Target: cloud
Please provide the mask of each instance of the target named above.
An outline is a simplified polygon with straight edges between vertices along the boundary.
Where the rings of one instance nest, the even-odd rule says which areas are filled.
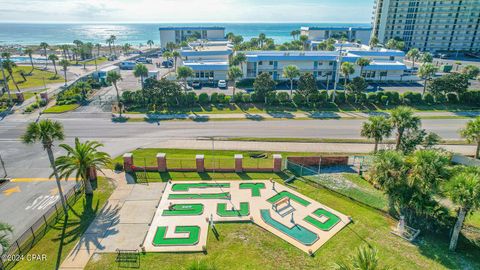
[[[2,0],[2,6],[0,10],[0,18],[5,21],[76,22],[193,22],[209,21],[220,22],[245,21],[282,21],[287,22],[324,21],[369,22],[373,4],[373,0],[300,0],[293,1],[281,0],[134,0],[105,0],[101,1],[95,0],[25,0],[20,2],[16,0]]]

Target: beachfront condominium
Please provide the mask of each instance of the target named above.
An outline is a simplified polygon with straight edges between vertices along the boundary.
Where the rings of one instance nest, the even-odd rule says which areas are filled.
[[[373,22],[373,35],[377,37],[381,42],[385,42],[393,38],[400,38],[404,40],[406,49],[413,48],[417,48],[423,51],[437,52],[440,51],[480,51],[480,37],[478,32],[480,24],[480,0],[451,0],[447,1],[431,0],[375,0]]]
[[[348,41],[352,41],[358,42],[364,44],[368,44],[371,36],[372,31],[372,27],[301,27],[301,35],[307,36],[309,41],[313,42],[312,43],[324,41],[330,38],[333,38],[339,40],[343,38],[347,39]]]
[[[195,39],[210,40],[220,40],[225,39],[225,27],[159,27],[160,35],[160,43],[162,48],[166,47],[168,43],[179,44],[184,41],[187,41],[191,38]]]

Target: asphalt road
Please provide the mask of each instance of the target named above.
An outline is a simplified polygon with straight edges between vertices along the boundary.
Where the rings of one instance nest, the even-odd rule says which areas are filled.
[[[360,138],[359,134],[363,120],[311,120],[251,121],[215,121],[203,122],[181,121],[169,121],[157,123],[140,122],[136,123],[113,123],[108,113],[70,113],[61,115],[51,116],[49,118],[61,121],[65,128],[66,143],[72,143],[76,136],[84,140],[97,140],[105,144],[105,151],[109,152],[112,156],[116,156],[139,147],[146,147],[173,139],[188,139],[213,136],[218,137],[234,137],[321,138]],[[5,162],[10,177],[47,177],[50,173],[47,156],[40,145],[25,145],[18,139],[24,131],[28,121],[24,119],[6,117],[0,124],[0,152]],[[458,130],[463,127],[468,119],[442,119],[440,120],[422,120],[423,126],[427,131],[435,132],[445,139],[459,139]],[[56,147],[55,155],[60,154],[58,147]]]

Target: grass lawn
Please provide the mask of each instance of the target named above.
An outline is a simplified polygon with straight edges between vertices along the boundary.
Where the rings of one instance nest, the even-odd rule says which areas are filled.
[[[34,70],[31,76],[26,76],[27,81],[24,81],[22,77],[19,73],[21,70],[27,74],[31,71],[31,66],[17,66],[14,70],[13,75],[17,84],[20,89],[32,88],[37,87],[44,87],[44,78],[45,80],[45,84],[47,84],[63,82],[64,80],[60,73],[55,77],[54,72],[46,71],[38,69]],[[14,95],[14,90],[16,90],[15,86],[11,79],[9,82],[9,88]]]
[[[97,65],[103,64],[104,63],[108,61],[107,57],[98,57],[96,63],[97,61]],[[95,65],[95,60],[90,60],[85,62],[86,65]],[[83,62],[79,62],[79,65],[83,65],[84,64]]]
[[[66,223],[65,232],[62,237],[62,233],[65,222],[64,218],[60,219],[46,234],[27,254],[45,254],[48,260],[42,261],[30,261],[24,260],[18,263],[14,268],[24,270],[51,269],[55,269],[57,259],[59,255],[59,248],[62,247],[60,258],[61,263],[73,248],[81,236],[87,229],[90,224],[113,192],[113,185],[105,178],[99,176],[97,188],[94,192],[93,199],[87,199],[90,197],[83,196],[69,209],[69,217]]]
[[[296,190],[353,218],[353,222],[331,239],[317,251],[314,257],[310,257],[306,254],[293,246],[254,224],[244,223],[223,223],[216,226],[220,236],[218,240],[209,231],[207,247],[208,254],[196,253],[148,253],[141,255],[141,269],[186,269],[199,260],[220,269],[330,269],[334,263],[345,259],[353,253],[355,248],[366,244],[370,244],[378,249],[381,265],[396,267],[400,269],[478,269],[480,265],[480,248],[461,237],[457,253],[448,252],[448,239],[437,235],[433,236],[423,233],[418,241],[413,244],[403,240],[390,232],[397,222],[381,212],[357,203],[347,198],[322,188],[316,188],[301,181],[296,181],[291,186]],[[97,254],[90,261],[85,269],[118,269],[115,260],[116,254]]]
[[[77,109],[77,108],[81,106],[78,104],[71,104],[67,105],[55,105],[45,110],[44,113],[49,113],[53,114],[58,113],[62,113],[70,111]]]

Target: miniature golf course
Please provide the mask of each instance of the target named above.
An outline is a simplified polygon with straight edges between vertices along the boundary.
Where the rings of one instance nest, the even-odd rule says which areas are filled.
[[[159,246],[182,245],[195,245],[199,242],[200,227],[196,226],[177,226],[175,229],[175,233],[188,233],[188,237],[172,238],[165,238],[166,232],[168,227],[162,226],[163,227],[158,227],[155,235],[153,241],[153,246]]]
[[[189,191],[190,188],[203,188],[201,189],[208,188],[229,188],[231,184],[227,183],[182,183],[180,184],[174,184],[172,187],[172,191]]]
[[[327,219],[326,221],[322,222],[315,218],[311,216],[308,216],[303,219],[321,230],[326,231],[330,231],[339,221],[340,223],[340,218],[332,213],[324,209],[321,208],[316,210],[313,214],[318,217],[320,218],[322,217],[326,217]]]
[[[268,199],[267,201],[273,204],[286,197],[287,197],[290,199],[295,201],[303,206],[307,206],[311,203],[306,200],[287,191],[283,191],[281,192],[280,192],[274,196]]]
[[[203,214],[204,206],[203,204],[175,204],[168,210],[164,210],[162,214],[162,216],[190,216],[199,215]]]
[[[169,199],[228,199],[230,198],[230,194],[229,192],[226,192],[222,193],[214,193],[194,194],[170,194],[168,198]]]
[[[302,226],[297,224],[290,228],[286,226],[272,218],[270,214],[270,210],[266,209],[260,210],[263,221],[274,228],[288,236],[303,244],[307,246],[313,245],[318,239],[318,235]]]
[[[247,216],[250,214],[249,207],[249,203],[247,202],[241,202],[240,205],[240,210],[227,210],[227,204],[225,203],[221,203],[217,204],[217,214],[222,217],[234,217]]]
[[[260,189],[265,189],[265,184],[263,183],[241,183],[239,186],[240,189],[250,189],[251,191],[251,196],[254,197],[259,197],[261,196]]]

